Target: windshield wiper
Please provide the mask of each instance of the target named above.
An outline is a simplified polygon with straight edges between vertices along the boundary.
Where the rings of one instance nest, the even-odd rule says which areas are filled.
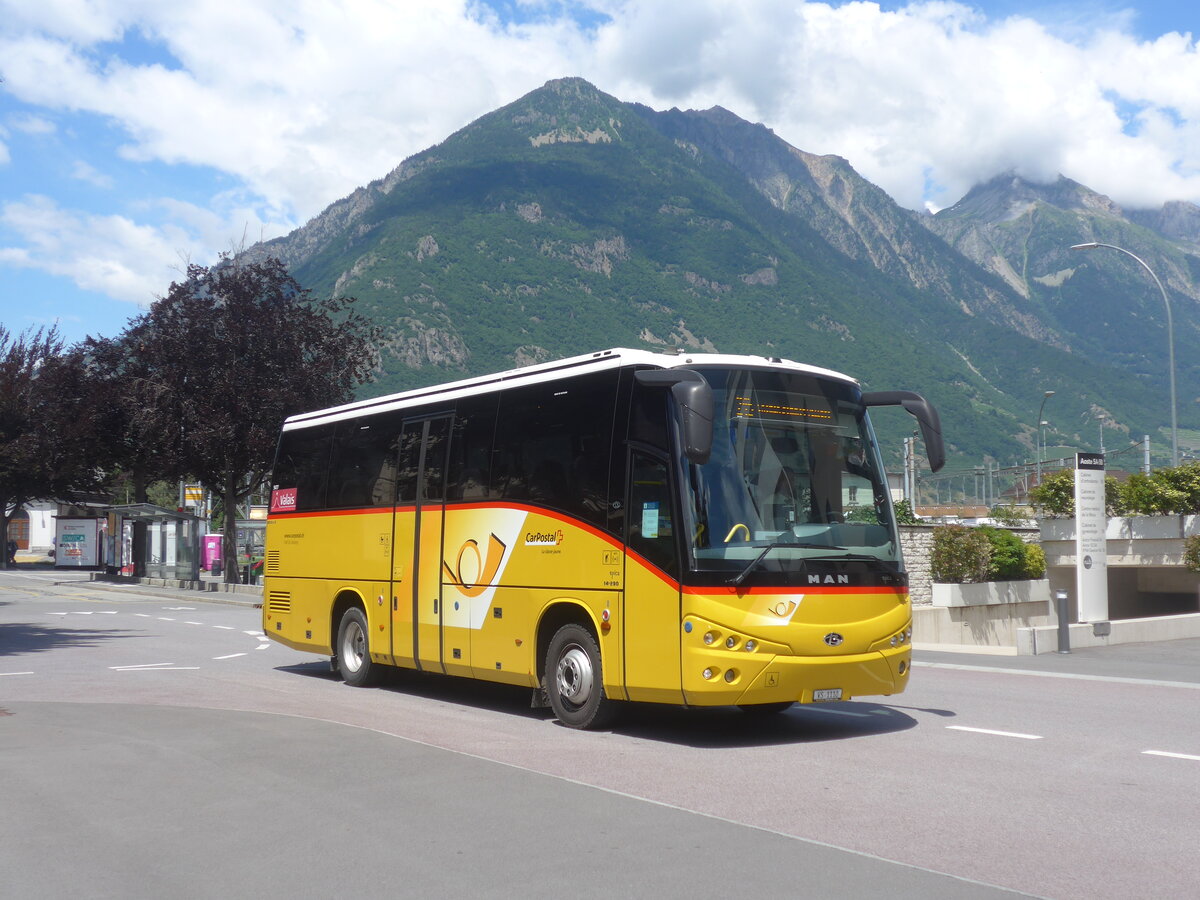
[[[745,579],[766,557],[771,551],[778,548],[797,549],[831,550],[830,545],[797,542],[778,542],[767,545],[764,550],[744,568],[741,573],[727,582],[735,587],[740,586]],[[807,569],[805,559],[801,557],[801,572]]]

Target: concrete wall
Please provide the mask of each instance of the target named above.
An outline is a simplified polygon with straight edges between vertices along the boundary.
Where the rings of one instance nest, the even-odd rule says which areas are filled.
[[[1192,613],[1200,609],[1200,573],[1189,572],[1182,564],[1184,538],[1200,532],[1200,516],[1153,516],[1109,519],[1106,530],[1106,554],[1110,620],[1118,620]],[[1076,550],[1074,540],[1075,521],[1071,519],[1045,519],[1040,522],[1042,545],[1046,554],[1051,590],[1066,590],[1071,598],[1070,619],[1075,621],[1075,580]]]

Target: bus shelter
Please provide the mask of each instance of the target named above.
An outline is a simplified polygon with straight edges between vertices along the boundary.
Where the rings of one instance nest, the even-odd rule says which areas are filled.
[[[138,577],[193,581],[199,580],[201,529],[203,520],[193,515],[149,504],[134,504],[108,508],[109,524],[108,533],[112,546],[108,557],[112,562],[111,569],[114,573]]]

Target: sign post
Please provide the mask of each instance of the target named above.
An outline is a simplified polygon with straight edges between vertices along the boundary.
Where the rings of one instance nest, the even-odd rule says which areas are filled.
[[[1108,597],[1105,492],[1105,458],[1103,454],[1077,453],[1075,472],[1076,551],[1076,592],[1079,622],[1099,622],[1108,620]]]

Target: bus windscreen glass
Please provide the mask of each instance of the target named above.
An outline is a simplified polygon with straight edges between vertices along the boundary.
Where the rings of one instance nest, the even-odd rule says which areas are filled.
[[[835,565],[838,571],[897,572],[899,564],[899,549],[882,465],[858,389],[852,384],[803,373],[761,369],[696,368],[713,387],[714,429],[711,458],[705,465],[688,464],[685,495],[692,572],[749,577],[774,583],[824,571]]]

